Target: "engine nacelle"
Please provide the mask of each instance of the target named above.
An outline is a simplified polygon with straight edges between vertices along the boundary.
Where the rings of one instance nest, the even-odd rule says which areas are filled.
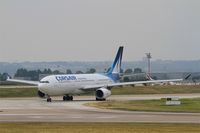
[[[45,94],[43,92],[39,91],[38,92],[38,96],[41,98],[45,98]]]
[[[97,90],[96,91],[96,98],[100,100],[104,100],[111,95],[111,91],[106,88],[101,88]]]

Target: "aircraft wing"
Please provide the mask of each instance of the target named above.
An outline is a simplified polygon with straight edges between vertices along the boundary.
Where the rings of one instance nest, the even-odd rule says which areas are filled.
[[[141,81],[127,82],[116,83],[106,84],[102,85],[104,84],[100,85],[90,85],[86,86],[83,88],[81,89],[84,90],[97,89],[103,87],[111,87],[120,86],[129,85],[142,84],[155,83],[159,83],[174,82],[183,81],[183,79],[172,79],[168,80],[155,80],[145,81]]]
[[[8,78],[7,81],[11,82],[22,83],[26,84],[33,85],[37,86],[39,83],[39,81],[34,81],[22,80],[12,79]]]

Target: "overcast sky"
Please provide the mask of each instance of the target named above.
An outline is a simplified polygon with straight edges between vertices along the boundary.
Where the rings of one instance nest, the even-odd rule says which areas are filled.
[[[130,61],[141,60],[146,52],[151,52],[154,59],[187,60],[191,60],[200,59],[200,0],[0,0],[0,61],[16,62],[27,61],[96,61],[113,60],[119,45],[125,45],[123,60]]]

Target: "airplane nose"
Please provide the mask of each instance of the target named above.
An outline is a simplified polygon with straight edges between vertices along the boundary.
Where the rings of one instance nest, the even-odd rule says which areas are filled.
[[[38,86],[38,89],[43,92],[44,92],[44,91],[46,87],[46,85],[45,84],[41,84],[41,82]]]

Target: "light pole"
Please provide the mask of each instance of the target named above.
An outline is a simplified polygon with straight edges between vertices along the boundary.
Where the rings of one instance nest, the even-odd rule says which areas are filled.
[[[146,53],[146,55],[148,62],[148,75],[151,76],[151,68],[150,59],[152,58],[151,53]]]

